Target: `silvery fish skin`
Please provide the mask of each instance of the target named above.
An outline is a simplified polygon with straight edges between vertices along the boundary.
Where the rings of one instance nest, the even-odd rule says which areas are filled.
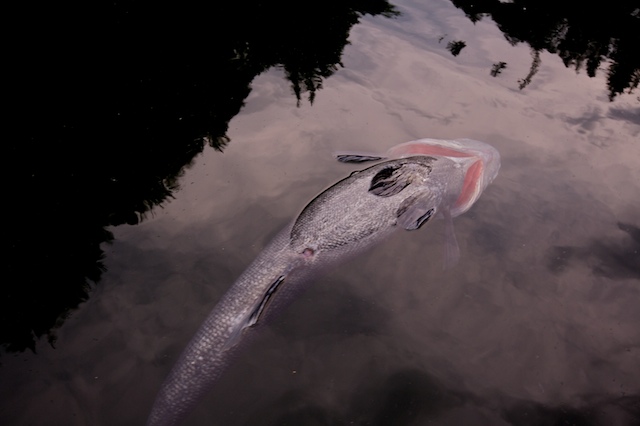
[[[424,155],[441,157],[447,157],[455,161],[467,161],[472,163],[466,173],[464,187],[455,206],[452,206],[451,215],[455,217],[467,211],[477,200],[486,187],[494,180],[500,170],[500,155],[494,147],[486,143],[470,139],[443,140],[424,138],[400,144],[391,148],[384,154],[366,154],[343,152],[336,154],[338,161],[358,163],[381,160],[388,158],[400,158],[417,155]]]
[[[466,196],[465,189],[479,187],[475,182],[467,183],[469,172],[474,179],[485,178],[484,174],[478,175],[476,162],[483,161],[478,155],[443,156],[421,154],[408,156],[406,147],[398,152],[387,152],[399,158],[384,161],[352,174],[321,193],[307,205],[293,223],[280,232],[241,275],[214,308],[185,349],[160,389],[147,422],[148,426],[166,426],[179,424],[188,414],[222,374],[236,353],[248,344],[259,328],[282,307],[292,300],[308,281],[318,276],[321,272],[379,242],[396,229],[416,230],[437,215],[450,219],[452,209],[467,209],[471,205],[460,207],[460,199],[473,203],[477,198]],[[480,193],[488,183],[480,182]]]

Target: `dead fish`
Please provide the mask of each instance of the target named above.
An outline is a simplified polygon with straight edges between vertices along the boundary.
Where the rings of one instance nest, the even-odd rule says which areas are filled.
[[[469,140],[444,141],[431,139],[422,139],[393,147],[383,156],[341,153],[338,160],[354,162],[386,160],[344,178],[315,197],[302,211],[294,221],[276,236],[241,275],[214,308],[183,352],[160,389],[147,422],[148,426],[167,426],[179,424],[219,378],[239,350],[247,345],[260,327],[282,307],[292,300],[305,284],[325,270],[381,241],[396,229],[416,230],[436,216],[443,216],[451,241],[447,253],[455,259],[458,251],[450,219],[469,209],[487,186],[497,175],[500,164],[499,154],[493,147],[481,142]]]
[[[335,154],[338,161],[348,163],[358,163],[383,160],[390,158],[403,158],[409,156],[422,155],[440,157],[446,157],[454,161],[467,165],[462,188],[457,197],[455,203],[441,210],[440,215],[444,220],[445,230],[445,245],[444,264],[445,268],[452,267],[459,259],[459,250],[453,227],[452,218],[466,212],[478,199],[483,191],[496,177],[500,168],[500,156],[497,150],[489,144],[471,139],[442,140],[425,138],[396,145],[382,155],[342,152]]]

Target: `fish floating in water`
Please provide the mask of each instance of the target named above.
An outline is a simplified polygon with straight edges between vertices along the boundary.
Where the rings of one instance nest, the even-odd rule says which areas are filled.
[[[488,144],[468,139],[448,140],[422,139],[394,146],[381,156],[343,153],[336,157],[343,162],[382,161],[341,180],[318,195],[306,206],[294,221],[276,236],[241,275],[214,308],[183,352],[159,391],[147,422],[147,426],[169,426],[179,424],[219,378],[239,350],[250,342],[258,329],[311,280],[321,272],[379,242],[396,229],[416,230],[436,216],[444,218],[446,232],[445,261],[450,264],[456,262],[459,252],[453,231],[452,218],[465,212],[477,201],[483,191],[496,177],[500,166],[500,154]]]

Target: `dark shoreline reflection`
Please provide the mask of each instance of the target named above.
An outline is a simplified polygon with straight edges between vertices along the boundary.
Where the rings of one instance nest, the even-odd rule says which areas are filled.
[[[640,81],[640,57],[637,53],[640,42],[640,9],[637,2],[628,0],[614,0],[596,5],[590,4],[577,7],[575,2],[566,1],[513,0],[508,2],[500,0],[451,0],[454,5],[463,10],[468,18],[475,23],[487,16],[494,20],[507,39],[511,44],[526,43],[531,47],[533,59],[529,74],[519,81],[520,90],[527,86],[537,71],[540,64],[539,53],[544,50],[557,55],[562,59],[566,67],[574,67],[577,72],[584,68],[590,77],[594,77],[599,69],[606,67],[608,96],[612,102],[618,94],[632,93]]]
[[[273,66],[282,67],[299,101],[306,92],[311,103],[324,80],[337,70],[351,28],[365,14],[391,16],[398,14],[387,1],[334,0],[320,4],[292,2],[231,2],[196,5],[117,3],[80,9],[62,4],[41,5],[36,9],[14,11],[12,21],[22,31],[14,34],[9,82],[12,86],[11,104],[13,129],[4,145],[4,157],[9,162],[7,208],[9,213],[4,266],[10,281],[5,283],[0,299],[0,345],[10,351],[35,350],[35,341],[45,334],[52,345],[55,340],[54,331],[77,305],[88,298],[91,282],[98,282],[103,271],[101,243],[113,240],[105,226],[138,223],[153,206],[162,204],[177,189],[180,176],[207,143],[221,152],[229,141],[226,135],[229,121],[241,110],[254,77]]]

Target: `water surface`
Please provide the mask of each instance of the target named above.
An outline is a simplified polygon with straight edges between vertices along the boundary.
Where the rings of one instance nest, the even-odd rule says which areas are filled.
[[[511,45],[489,17],[473,23],[448,1],[423,2],[407,0],[397,3],[400,17],[366,16],[351,30],[340,68],[322,83],[312,102],[296,99],[282,69],[271,68],[254,79],[244,106],[230,122],[225,152],[207,148],[180,177],[173,198],[152,209],[140,224],[112,226],[113,243],[103,246],[105,271],[85,302],[59,327],[55,349],[40,338],[36,353],[2,354],[0,424],[81,425],[143,424],[159,386],[189,339],[219,298],[268,241],[318,193],[360,166],[336,163],[331,154],[339,150],[381,152],[398,143],[424,137],[447,139],[466,137],[492,143],[502,154],[501,173],[471,210],[454,221],[462,256],[455,269],[442,271],[443,231],[438,220],[417,232],[400,232],[382,245],[322,277],[269,327],[250,351],[244,354],[184,424],[191,425],[295,425],[552,424],[559,422],[632,425],[640,416],[640,203],[640,109],[636,93],[622,93],[611,103],[604,68],[592,78],[565,66],[558,56],[541,50],[539,70],[522,90],[519,82],[530,73],[534,56],[526,44]],[[462,40],[466,43],[455,57],[447,43]],[[504,61],[507,67],[492,77],[492,65]]]

